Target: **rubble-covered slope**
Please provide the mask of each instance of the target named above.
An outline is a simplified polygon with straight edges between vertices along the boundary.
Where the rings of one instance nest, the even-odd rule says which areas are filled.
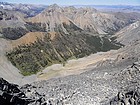
[[[5,57],[7,51],[8,51],[12,48],[10,42],[7,41],[7,40],[0,38],[0,77],[2,77],[10,82],[19,83],[21,82],[21,78],[23,77],[19,72],[19,70],[11,64],[11,62],[7,59],[6,55]]]
[[[112,37],[116,37],[116,40],[121,43],[125,45],[127,45],[133,42],[140,40],[140,21],[138,21],[134,23],[129,25],[129,26],[126,27],[121,30],[115,34],[116,35]]]
[[[140,71],[139,65],[140,67],[139,62],[137,62],[129,66],[125,66],[124,67],[125,63],[115,66],[111,67],[109,66],[105,66],[101,68],[94,69],[90,71],[83,73],[79,75],[74,75],[61,78],[53,79],[51,79],[47,81],[43,81],[32,83],[30,86],[26,85],[21,88],[25,91],[24,92],[28,95],[28,97],[37,99],[38,97],[43,96],[44,96],[45,100],[48,104],[56,105],[63,104],[76,105],[74,104],[81,105],[120,105],[114,103],[118,101],[117,100],[113,100],[115,96],[121,92],[125,91],[129,92],[133,91],[138,92],[140,92],[135,90],[140,87],[139,86],[139,73],[140,75],[139,69]],[[134,105],[129,102],[119,102],[119,101],[117,102],[122,104],[125,103],[132,105]],[[126,101],[130,99],[131,99],[131,97],[127,97],[122,100]],[[138,100],[134,99],[135,103],[139,104]],[[38,95],[34,93],[37,91]],[[140,97],[136,96],[139,99]]]
[[[73,75],[61,78],[46,80],[48,81],[40,81],[29,84],[23,85],[25,86],[18,87],[18,85],[8,83],[8,82],[1,78],[0,81],[0,100],[2,105],[38,105],[42,104],[45,105],[64,105],[62,104],[77,105],[122,105],[120,104],[129,105],[139,105],[140,93],[139,91],[140,87],[139,88],[140,83],[139,79],[140,71],[140,64],[139,59],[138,61],[133,63],[129,66],[125,65],[125,62],[117,65],[113,65],[108,64],[108,65],[93,69],[93,70],[77,75]]]

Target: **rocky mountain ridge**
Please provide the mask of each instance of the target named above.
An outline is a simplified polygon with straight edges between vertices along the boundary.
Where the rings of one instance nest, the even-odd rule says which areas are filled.
[[[37,15],[33,17],[25,18],[26,14],[22,12],[19,11],[13,12],[13,10],[9,10],[1,9],[1,15],[0,13],[1,22],[0,20],[1,26],[0,30],[1,36],[2,36],[8,39],[12,39],[13,40],[17,39],[21,37],[29,32],[35,32],[40,31],[42,32],[57,31],[58,27],[61,27],[65,33],[67,33],[66,29],[64,27],[64,23],[68,25],[72,24],[84,31],[89,32],[95,34],[113,34],[120,30],[122,28],[134,22],[139,20],[140,14],[138,13],[124,13],[120,12],[114,13],[101,12],[93,8],[88,8],[90,7],[84,8],[76,8],[71,6],[69,7],[61,7],[55,4],[50,6],[49,6],[43,11]],[[12,34],[12,35],[9,34],[13,33]]]
[[[50,31],[54,30],[56,24],[57,25],[61,24],[64,22],[68,23],[68,21],[70,21],[80,28],[88,32],[90,32],[100,34],[113,34],[113,33],[118,31],[122,28],[136,21],[137,20],[139,20],[140,14],[134,12],[135,16],[133,16],[133,13],[120,13],[122,12],[116,13],[110,13],[100,12],[97,10],[93,8],[88,7],[86,8],[77,8],[70,6],[72,7],[59,7],[59,6],[55,4],[50,6],[38,15],[30,19],[32,20],[29,21],[34,22],[38,22],[45,23],[46,25],[50,30]],[[55,18],[56,17],[58,18]]]

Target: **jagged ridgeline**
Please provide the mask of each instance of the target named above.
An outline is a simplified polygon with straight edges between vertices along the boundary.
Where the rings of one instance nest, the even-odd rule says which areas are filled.
[[[108,39],[104,37],[94,36],[85,32],[72,23],[71,23],[68,25],[64,23],[63,22],[63,27],[66,29],[67,33],[64,32],[61,26],[61,25],[56,26],[56,28],[55,32],[44,32],[44,37],[43,39],[37,38],[37,40],[33,43],[28,44],[20,45],[9,52],[7,52],[7,56],[8,58],[12,63],[15,66],[20,70],[23,75],[29,75],[35,73],[36,73],[41,70],[47,66],[51,65],[55,63],[63,63],[67,60],[71,58],[78,58],[86,56],[92,53],[94,53],[102,51],[107,51],[111,49],[117,49],[121,46],[114,44],[115,43],[109,41]]]

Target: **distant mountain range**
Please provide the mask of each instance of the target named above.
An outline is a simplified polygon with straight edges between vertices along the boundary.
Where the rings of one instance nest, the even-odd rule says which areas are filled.
[[[47,7],[49,6],[47,5],[42,5],[26,4],[16,4],[5,2],[0,2],[0,8],[13,10],[17,10],[25,13],[29,15],[29,16],[33,16],[37,14],[43,10]],[[88,7],[95,8],[99,10],[105,11],[120,12],[118,11],[123,12],[140,12],[140,6],[138,5],[71,5],[77,8],[84,7]],[[61,7],[66,7],[69,5],[64,5]]]
[[[34,16],[39,13],[47,7],[46,5],[40,5],[26,4],[16,4],[4,2],[0,2],[0,8],[3,9],[17,11],[21,12],[27,15],[28,16]]]

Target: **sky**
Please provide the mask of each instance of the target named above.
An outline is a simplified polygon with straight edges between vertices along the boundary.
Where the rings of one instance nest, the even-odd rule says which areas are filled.
[[[140,0],[0,0],[0,2],[5,2],[16,3],[31,4],[41,4],[48,5],[55,4],[55,3],[59,5],[140,5]]]

